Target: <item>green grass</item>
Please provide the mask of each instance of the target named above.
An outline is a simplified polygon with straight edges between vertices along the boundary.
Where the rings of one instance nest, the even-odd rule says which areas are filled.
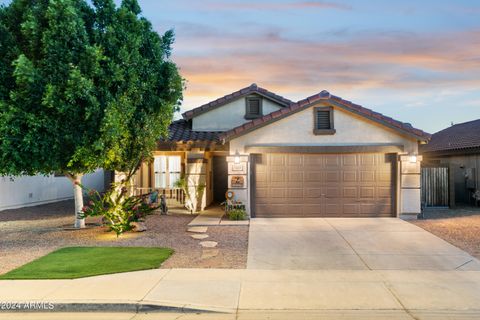
[[[99,275],[142,270],[158,268],[162,263],[171,256],[174,250],[167,248],[127,247],[68,247],[60,249],[0,276],[0,280],[3,279],[71,279]]]

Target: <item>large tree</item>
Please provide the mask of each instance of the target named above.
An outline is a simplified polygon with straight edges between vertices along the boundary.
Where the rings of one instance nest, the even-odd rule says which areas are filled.
[[[164,135],[181,98],[182,82],[175,65],[169,59],[174,34],[169,31],[162,37],[152,30],[151,24],[140,15],[140,9],[136,0],[124,0],[118,9],[111,0],[95,0],[92,8],[84,0],[15,0],[7,7],[0,8],[0,174],[8,175],[64,173],[73,183],[75,201],[76,227],[84,227],[84,221],[79,214],[83,205],[81,179],[84,174],[100,168],[125,172],[130,176],[136,171],[141,161],[149,157],[157,139]]]

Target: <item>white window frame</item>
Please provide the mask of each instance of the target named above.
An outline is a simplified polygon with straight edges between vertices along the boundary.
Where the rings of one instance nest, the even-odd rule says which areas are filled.
[[[155,155],[154,158],[154,189],[173,189],[176,181],[181,178],[182,168],[181,163],[182,157],[179,155]]]

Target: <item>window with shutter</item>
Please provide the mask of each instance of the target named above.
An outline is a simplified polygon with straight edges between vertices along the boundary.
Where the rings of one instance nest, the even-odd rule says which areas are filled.
[[[333,108],[329,107],[318,107],[314,109],[314,126],[313,133],[317,135],[322,135],[333,134],[337,131],[334,129],[333,116]]]
[[[262,99],[259,97],[247,97],[246,100],[246,110],[245,119],[253,119],[258,118],[262,116]]]

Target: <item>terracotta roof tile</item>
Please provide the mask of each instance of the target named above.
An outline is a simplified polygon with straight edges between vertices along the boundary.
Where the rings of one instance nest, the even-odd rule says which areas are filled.
[[[185,120],[189,120],[197,115],[221,106],[239,98],[240,97],[255,93],[260,94],[276,102],[285,107],[286,107],[294,102],[258,86],[254,83],[247,87],[239,90],[230,94],[224,96],[208,103],[193,109],[185,112],[182,115]]]
[[[177,142],[198,141],[206,141],[217,142],[219,141],[218,137],[221,132],[213,131],[192,131],[189,122],[185,120],[178,120],[171,123],[169,127],[169,135],[167,139],[161,139],[161,141]]]
[[[297,110],[308,106],[318,101],[321,99],[326,101],[335,102],[348,109],[358,114],[388,126],[400,129],[401,132],[409,134],[420,140],[428,140],[431,136],[431,135],[419,129],[414,128],[410,125],[390,118],[372,110],[343,99],[337,96],[331,95],[328,91],[324,90],[320,92],[320,93],[291,104],[286,108],[264,116],[251,122],[252,125],[247,128],[245,124],[237,127],[229,131],[220,134],[219,139],[223,141],[229,140],[237,135],[253,130],[257,127],[261,126],[273,120],[285,117],[293,113]]]
[[[424,153],[429,152],[447,151],[458,150],[473,148],[480,148],[480,119],[453,125],[434,134],[428,144],[420,146],[420,152]]]

